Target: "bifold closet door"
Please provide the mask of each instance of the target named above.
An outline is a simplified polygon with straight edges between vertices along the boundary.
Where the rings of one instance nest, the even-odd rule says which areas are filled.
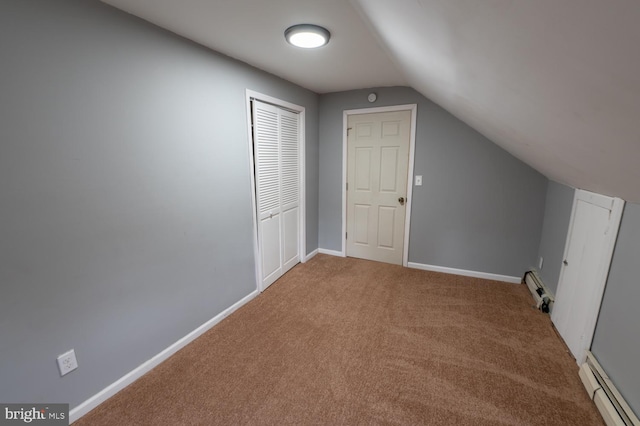
[[[253,100],[254,148],[259,253],[261,265],[261,277],[263,290],[300,261],[299,248],[300,183],[299,148],[299,115],[272,105]]]

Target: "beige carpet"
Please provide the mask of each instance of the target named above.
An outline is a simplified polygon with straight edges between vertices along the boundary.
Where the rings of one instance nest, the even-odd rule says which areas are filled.
[[[337,425],[376,424],[415,425],[603,425],[601,418],[581,385],[575,362],[553,330],[549,317],[532,308],[533,300],[525,286],[408,269],[374,262],[319,255],[306,264],[295,267],[269,289],[147,375],[78,421],[77,425],[179,425],[183,424],[220,425]]]

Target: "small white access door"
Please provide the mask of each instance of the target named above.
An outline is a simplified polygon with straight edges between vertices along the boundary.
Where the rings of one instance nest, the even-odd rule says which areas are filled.
[[[411,132],[411,110],[353,115],[348,116],[347,159],[347,220],[346,255],[348,256],[402,265],[403,257],[407,195],[407,186]]]
[[[265,289],[300,261],[299,243],[300,233],[300,163],[299,114],[254,99],[253,104],[253,123],[257,218],[261,289]]]
[[[586,358],[585,351],[590,348],[599,312],[624,205],[623,200],[581,190],[576,190],[572,215],[565,251],[565,255],[551,318],[555,326],[580,366]]]

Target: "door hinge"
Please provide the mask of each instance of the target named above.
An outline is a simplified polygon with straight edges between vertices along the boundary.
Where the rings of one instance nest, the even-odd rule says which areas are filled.
[[[348,234],[349,233],[345,232],[345,240],[348,239]]]
[[[352,127],[348,127],[350,128],[347,128],[347,136],[349,136],[349,133],[351,129],[352,131]]]
[[[346,186],[346,190],[348,191],[349,186],[347,181]]]

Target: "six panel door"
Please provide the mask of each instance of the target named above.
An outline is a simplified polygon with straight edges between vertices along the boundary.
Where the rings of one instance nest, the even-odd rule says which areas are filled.
[[[402,264],[403,255],[409,157],[411,118],[411,111],[394,112],[354,115],[350,115],[348,121],[347,161],[347,256],[398,264]]]

